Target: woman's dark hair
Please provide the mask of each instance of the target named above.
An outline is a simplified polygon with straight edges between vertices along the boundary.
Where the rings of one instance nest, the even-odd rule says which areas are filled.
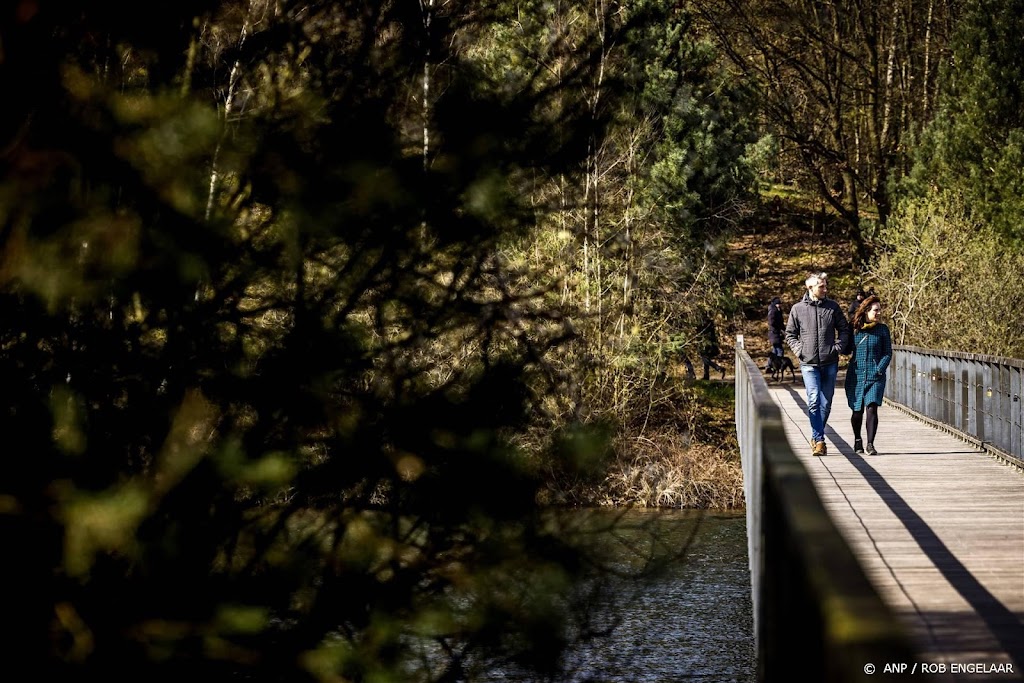
[[[880,298],[873,294],[866,297],[863,302],[862,301],[854,313],[853,322],[853,327],[855,331],[861,330],[864,326],[868,310],[876,303],[880,303]]]

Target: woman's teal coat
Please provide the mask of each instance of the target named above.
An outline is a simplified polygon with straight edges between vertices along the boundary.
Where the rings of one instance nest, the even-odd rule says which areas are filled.
[[[890,332],[885,324],[879,323],[872,327],[856,331],[854,339],[854,350],[846,370],[845,389],[849,406],[853,411],[859,411],[871,403],[882,404],[886,381],[886,370],[892,358],[892,348]]]

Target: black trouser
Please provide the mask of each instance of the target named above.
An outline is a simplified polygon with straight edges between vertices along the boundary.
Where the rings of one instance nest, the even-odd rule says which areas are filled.
[[[851,422],[856,440],[860,440],[862,420],[866,412],[867,415],[866,425],[867,437],[867,443],[872,444],[877,432],[878,422],[878,416],[877,414],[878,404],[870,403],[863,410],[853,412],[851,418]]]
[[[718,371],[724,373],[724,368],[716,363],[707,356],[702,355],[701,358],[703,365],[703,380],[709,380],[709,368],[713,368]]]

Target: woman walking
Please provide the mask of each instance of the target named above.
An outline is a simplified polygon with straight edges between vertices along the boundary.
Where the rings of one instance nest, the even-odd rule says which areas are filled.
[[[783,343],[784,327],[784,323],[781,300],[778,296],[772,298],[768,310],[767,316],[768,332],[768,338],[771,349],[771,354],[778,356],[781,359],[784,355]],[[769,369],[770,364],[765,366],[765,370]]]
[[[862,421],[866,418],[867,454],[877,455],[873,442],[877,432],[878,422],[877,410],[883,399],[886,381],[886,370],[892,358],[892,347],[889,329],[881,320],[882,307],[878,296],[870,295],[858,307],[853,317],[854,339],[854,349],[847,368],[845,387],[848,403],[852,411],[851,422],[855,438],[854,449],[859,455],[865,452],[861,434]]]

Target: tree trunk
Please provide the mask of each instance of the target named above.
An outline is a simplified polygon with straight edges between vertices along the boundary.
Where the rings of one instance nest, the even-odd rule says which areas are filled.
[[[209,221],[215,199],[220,178],[219,161],[220,152],[228,134],[230,117],[233,111],[236,93],[241,74],[240,60],[236,59],[230,71],[222,118],[221,134],[214,151],[211,163],[211,168],[207,202],[204,214],[204,220]],[[241,50],[252,28],[252,2],[250,1],[245,20],[243,22],[238,42],[238,49]]]

